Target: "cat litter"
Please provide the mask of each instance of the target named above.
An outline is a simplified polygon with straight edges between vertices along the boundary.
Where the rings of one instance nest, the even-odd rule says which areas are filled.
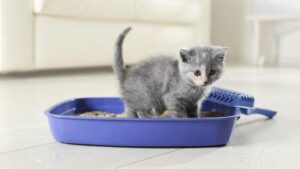
[[[117,114],[108,112],[96,111],[90,111],[92,112],[87,112],[79,113],[75,114],[75,115],[83,117],[105,117],[120,118],[125,118],[126,116],[126,114],[125,113]]]
[[[103,114],[108,113],[114,113],[117,117],[124,114],[124,104],[120,98],[116,97],[82,98],[68,100],[57,104],[46,111],[51,131],[53,136],[58,142],[72,144],[111,146],[142,147],[196,147],[219,146],[224,146],[228,143],[235,124],[242,114],[246,115],[257,114],[263,115],[271,119],[276,115],[275,111],[264,109],[254,107],[254,97],[234,91],[220,88],[212,88],[212,90],[207,98],[203,101],[201,110],[204,114],[205,118],[145,118],[141,119],[135,118],[117,118],[113,115],[107,116]],[[91,113],[88,115],[77,115],[83,112]],[[95,117],[96,113],[98,117]]]
[[[74,115],[85,117],[106,117],[125,118],[126,116],[126,114],[125,113],[117,114],[112,113],[108,112],[94,111],[90,112],[85,112],[76,114]],[[201,112],[200,115],[202,117],[221,117],[225,115],[223,113],[215,112]],[[171,118],[171,115],[169,113],[165,112],[158,118]]]

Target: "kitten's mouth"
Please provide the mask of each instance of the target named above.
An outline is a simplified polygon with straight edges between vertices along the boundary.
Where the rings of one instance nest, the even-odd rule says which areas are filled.
[[[205,87],[209,85],[207,82],[206,84],[200,83],[194,83],[196,86],[201,87]]]
[[[204,87],[206,87],[210,85],[210,83],[205,83],[201,85]]]
[[[210,84],[196,84],[196,86],[201,87],[206,87]]]

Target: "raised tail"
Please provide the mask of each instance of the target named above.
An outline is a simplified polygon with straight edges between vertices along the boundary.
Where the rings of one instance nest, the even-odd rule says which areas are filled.
[[[123,56],[123,52],[122,45],[123,47],[123,42],[126,36],[131,29],[131,27],[127,27],[118,37],[116,42],[115,51],[114,60],[114,64],[113,68],[115,73],[116,73],[118,78],[121,84],[125,79],[126,73],[127,70],[125,64],[124,66]]]

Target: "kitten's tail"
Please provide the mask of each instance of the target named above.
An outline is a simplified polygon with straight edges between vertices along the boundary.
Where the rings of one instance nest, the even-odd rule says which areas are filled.
[[[119,36],[117,39],[116,43],[114,59],[114,65],[113,67],[114,71],[117,75],[120,82],[122,83],[125,79],[126,74],[127,70],[125,65],[124,64],[122,51],[123,42],[126,36],[131,29],[131,27],[127,27]]]

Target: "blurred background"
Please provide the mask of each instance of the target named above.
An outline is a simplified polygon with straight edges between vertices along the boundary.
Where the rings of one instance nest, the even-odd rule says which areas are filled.
[[[299,168],[300,138],[299,124],[300,62],[300,1],[296,0],[0,0],[0,169],[37,168],[110,168],[132,167],[141,168],[155,164],[157,168],[195,168],[195,166],[207,166],[207,168],[268,168]],[[64,100],[79,97],[120,96],[117,80],[111,69],[115,41],[119,33],[127,26],[134,27],[124,42],[124,58],[126,64],[134,64],[155,54],[171,54],[178,55],[179,48],[193,44],[226,46],[230,48],[226,61],[225,74],[213,85],[250,94],[255,97],[257,107],[269,108],[279,111],[275,120],[266,120],[260,116],[241,117],[229,144],[225,148],[193,149],[132,149],[74,146],[57,143],[52,137],[47,123],[47,119],[43,113],[47,108]]]
[[[292,0],[181,0],[162,1],[158,0],[33,0],[1,0],[0,31],[0,73],[48,70],[71,68],[85,68],[111,65],[112,61],[113,47],[116,37],[121,30],[128,26],[132,26],[133,30],[125,44],[126,63],[131,64],[157,53],[176,53],[180,47],[192,44],[209,44],[227,46],[231,49],[226,63],[233,65],[243,65],[263,67],[268,66],[300,66],[299,50],[298,46],[300,37],[300,2]]]

